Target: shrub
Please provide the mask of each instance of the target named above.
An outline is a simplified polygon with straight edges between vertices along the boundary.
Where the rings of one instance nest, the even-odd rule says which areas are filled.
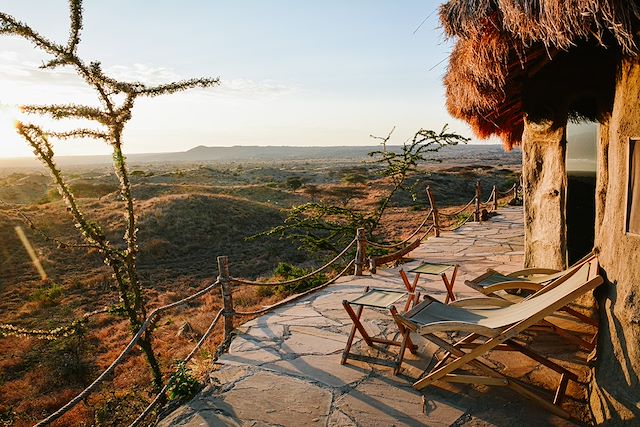
[[[318,286],[326,282],[328,277],[324,274],[318,274],[302,281],[286,285],[282,285],[275,287],[274,293],[280,296],[284,296],[308,290]],[[298,278],[304,276],[309,273],[305,269],[281,262],[277,266],[274,270],[274,276],[286,281]]]
[[[39,288],[31,294],[31,300],[38,302],[45,306],[49,306],[53,305],[58,302],[63,295],[64,291],[62,287],[57,284],[52,282],[49,286],[43,288]]]
[[[201,384],[193,377],[183,361],[177,362],[177,369],[170,379],[167,391],[169,399],[173,401],[185,401],[190,399],[201,389]]]

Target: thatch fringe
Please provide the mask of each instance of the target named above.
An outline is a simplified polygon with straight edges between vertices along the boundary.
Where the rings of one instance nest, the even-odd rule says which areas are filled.
[[[469,121],[478,137],[501,136],[507,149],[520,142],[523,125],[522,99],[523,81],[533,76],[548,64],[559,51],[568,51],[581,44],[594,42],[603,46],[611,43],[624,54],[636,56],[640,51],[636,36],[640,21],[640,0],[452,0],[440,7],[440,17],[446,35],[458,39],[450,57],[449,67],[444,80],[447,93],[447,108],[452,116]]]
[[[507,32],[522,42],[526,46],[538,42],[564,50],[570,49],[580,40],[595,39],[601,41],[610,33],[624,52],[637,55],[638,51],[635,35],[637,23],[640,19],[640,6],[637,0],[452,0],[442,6],[440,10],[441,21],[446,34],[450,37],[456,36],[462,38],[474,37],[485,32],[490,25],[499,30]]]

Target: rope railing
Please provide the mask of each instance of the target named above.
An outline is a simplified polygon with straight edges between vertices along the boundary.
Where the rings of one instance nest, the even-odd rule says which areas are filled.
[[[519,184],[515,183],[507,190],[503,191],[498,191],[498,194],[504,196],[506,196],[513,193],[518,187],[518,185]]]
[[[235,311],[235,314],[241,316],[251,316],[263,314],[304,297],[314,292],[324,288],[332,284],[345,274],[349,269],[353,267],[355,260],[351,260],[344,269],[331,279],[324,283],[308,290],[302,292],[294,295],[279,302],[259,310],[248,312]]]
[[[387,245],[374,242],[368,240],[368,245],[378,248],[383,249],[391,249],[399,247],[405,244],[415,236],[426,224],[433,212],[433,209],[429,209],[424,219],[421,223],[408,237],[404,239],[400,242],[393,244],[387,244]]]
[[[136,419],[129,427],[135,427],[139,425],[163,399],[166,392],[172,384],[173,375],[163,387],[160,392],[156,395],[154,399]],[[220,309],[211,323],[207,330],[202,336],[196,345],[182,362],[185,364],[189,362],[214,330],[223,313],[223,309]]]
[[[154,322],[156,317],[165,311],[193,300],[207,293],[220,284],[217,281],[210,285],[195,294],[170,304],[154,309],[144,322],[126,347],[111,364],[108,368],[107,368],[87,387],[61,408],[36,424],[36,427],[45,426],[50,424],[59,418],[89,396],[103,381],[106,377],[110,375],[121,362],[126,358],[136,345],[149,326]]]
[[[465,211],[468,208],[476,201],[476,197],[474,196],[465,206],[458,210],[454,212],[448,213],[440,213],[441,216],[448,217],[454,217]]]
[[[263,314],[309,295],[334,283],[355,265],[355,275],[362,275],[365,262],[367,244],[377,248],[388,249],[399,247],[407,243],[423,229],[430,218],[434,221],[422,235],[406,246],[393,253],[380,257],[369,258],[370,272],[375,273],[376,266],[396,260],[418,247],[433,230],[438,237],[441,230],[456,230],[473,218],[480,222],[480,186],[478,181],[476,187],[476,194],[470,202],[456,212],[442,215],[449,217],[456,216],[463,212],[475,202],[477,207],[461,222],[449,229],[440,227],[438,210],[433,195],[427,186],[427,192],[431,206],[425,217],[418,227],[402,242],[386,245],[366,240],[363,228],[358,229],[356,236],[342,251],[324,265],[305,275],[294,279],[277,282],[259,282],[232,277],[229,273],[228,259],[224,256],[218,257],[218,266],[219,274],[215,282],[195,293],[178,301],[154,309],[145,320],[127,345],[110,365],[87,387],[62,407],[35,425],[46,426],[58,419],[88,397],[107,377],[113,373],[118,365],[123,362],[139,342],[143,335],[162,313],[192,301],[208,293],[217,287],[221,287],[223,308],[219,310],[206,331],[182,363],[188,363],[214,331],[221,318],[224,318],[224,342],[228,343],[232,335],[234,316],[254,316]],[[235,311],[233,304],[233,291],[232,284],[248,286],[279,286],[295,284],[308,279],[326,270],[349,252],[356,245],[356,255],[339,273],[322,284],[289,297],[272,305],[248,312]],[[141,414],[134,420],[131,426],[138,426],[153,410],[161,402],[172,383],[173,374]],[[493,209],[497,208],[497,195],[501,193],[494,186],[488,201],[483,204],[493,203]],[[503,194],[516,194],[517,184]]]
[[[313,271],[303,276],[293,279],[285,281],[279,282],[264,282],[250,281],[242,279],[236,278],[230,278],[231,281],[238,284],[250,286],[279,286],[293,284],[303,281],[325,270],[345,254],[349,250],[350,250],[357,241],[356,239],[353,239],[342,251],[331,260],[324,265]]]

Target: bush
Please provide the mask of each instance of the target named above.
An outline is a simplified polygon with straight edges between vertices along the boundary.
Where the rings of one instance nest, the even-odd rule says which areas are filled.
[[[282,285],[275,287],[274,293],[280,296],[285,296],[305,291],[321,285],[328,280],[327,276],[324,274],[318,274],[302,281],[286,285]],[[274,270],[274,276],[284,281],[295,279],[304,276],[309,273],[305,269],[281,262],[277,266]]]
[[[173,401],[185,401],[190,399],[201,389],[201,384],[193,377],[183,361],[177,362],[177,369],[170,379],[167,391],[169,399]]]
[[[35,291],[31,294],[31,300],[38,302],[46,306],[51,306],[58,302],[63,295],[64,291],[62,287],[57,284],[52,282],[48,287],[40,288]]]
[[[296,176],[291,176],[293,177],[288,177],[286,181],[286,187],[292,190],[296,190],[303,186],[303,182],[301,178]]]

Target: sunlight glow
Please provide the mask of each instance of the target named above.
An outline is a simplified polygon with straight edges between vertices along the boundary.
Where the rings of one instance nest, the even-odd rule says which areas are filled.
[[[26,143],[18,134],[16,130],[16,125],[18,121],[24,120],[24,115],[17,106],[3,105],[0,108],[0,157],[14,157],[31,156],[32,154],[30,149]]]

